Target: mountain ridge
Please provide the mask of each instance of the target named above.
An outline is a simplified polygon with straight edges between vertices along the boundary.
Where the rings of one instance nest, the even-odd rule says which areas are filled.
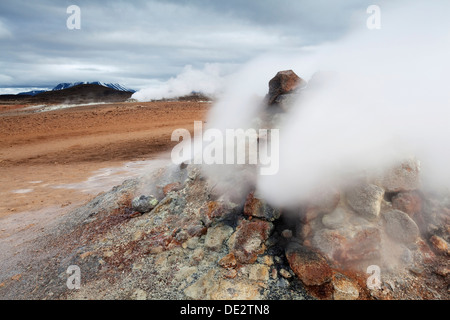
[[[83,85],[97,85],[119,91],[125,92],[129,92],[133,93],[137,91],[124,86],[118,83],[106,83],[99,81],[88,82],[86,81],[80,81],[78,82],[63,82],[58,84],[49,90],[35,90],[17,93],[16,95],[24,96],[35,96],[42,93],[46,92],[57,91],[71,88],[76,86]]]

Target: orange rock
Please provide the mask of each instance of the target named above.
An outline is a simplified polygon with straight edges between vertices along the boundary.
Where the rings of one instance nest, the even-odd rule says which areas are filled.
[[[439,253],[439,254],[446,255],[450,254],[449,246],[447,242],[442,238],[438,236],[434,235],[430,238],[430,242],[435,250],[435,251]]]
[[[169,184],[165,186],[164,185],[163,191],[164,195],[167,195],[169,192],[176,191],[180,190],[182,187],[181,183],[177,182]]]
[[[290,267],[301,281],[308,286],[314,286],[321,285],[331,280],[333,273],[325,258],[318,253],[308,248],[295,243],[291,243],[286,250],[286,254]]]
[[[273,224],[269,222],[257,219],[253,219],[252,221],[244,220],[237,228],[234,242],[231,249],[233,254],[240,263],[252,263],[256,261],[258,255],[263,253],[265,249],[264,241],[269,237],[273,227]]]
[[[221,267],[226,268],[235,268],[237,265],[237,261],[233,253],[229,253],[218,262]]]

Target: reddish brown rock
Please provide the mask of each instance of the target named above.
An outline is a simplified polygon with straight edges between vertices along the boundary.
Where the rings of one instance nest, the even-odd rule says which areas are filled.
[[[256,217],[264,219],[269,221],[273,221],[279,218],[282,212],[271,207],[259,198],[255,197],[254,192],[251,192],[247,197],[244,207],[244,215],[251,217]]]
[[[177,182],[169,184],[165,186],[164,185],[163,192],[165,196],[169,193],[175,191],[179,191],[182,187],[181,183]]]
[[[404,212],[411,216],[413,216],[422,211],[422,199],[418,193],[414,191],[409,192],[401,192],[396,195],[392,198],[392,204],[393,208]]]
[[[235,213],[236,206],[232,204],[227,202],[217,201],[209,201],[200,209],[200,213],[202,217],[202,219],[208,227],[215,221],[219,221],[226,218]]]
[[[303,283],[308,286],[314,286],[321,285],[331,280],[333,273],[325,258],[318,253],[306,247],[300,245],[292,241],[286,250],[286,256],[292,270]]]
[[[339,273],[333,276],[332,282],[334,291],[333,294],[333,300],[355,300],[359,298],[359,290],[357,282]]]
[[[269,222],[257,219],[252,219],[251,221],[243,220],[237,229],[234,235],[234,240],[231,247],[231,251],[240,263],[252,263],[256,261],[258,255],[263,253],[265,249],[264,243],[270,235],[273,225]]]
[[[435,251],[440,254],[444,255],[448,255],[450,254],[450,250],[449,245],[444,239],[438,236],[434,235],[430,238],[430,243],[431,243]]]
[[[306,81],[299,77],[291,70],[287,70],[285,71],[281,71],[277,73],[275,77],[270,80],[269,83],[268,104],[270,105],[274,104],[277,97],[283,94],[289,93],[293,91],[302,86],[306,85]]]
[[[237,261],[233,253],[230,253],[223,257],[218,263],[221,267],[226,268],[235,268],[237,265]]]
[[[423,239],[419,238],[418,238],[417,242],[416,242],[418,246],[420,254],[421,254],[424,263],[433,263],[433,262],[436,257],[436,256],[429,246]]]
[[[377,258],[380,256],[381,240],[381,234],[380,230],[374,227],[365,226],[361,226],[352,230],[341,229],[335,230],[323,229],[315,234],[311,243],[330,259],[343,264],[370,259]]]

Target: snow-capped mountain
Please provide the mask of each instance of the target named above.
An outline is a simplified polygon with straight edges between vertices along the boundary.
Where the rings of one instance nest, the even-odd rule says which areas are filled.
[[[65,83],[61,83],[54,87],[52,90],[53,91],[66,89],[71,87],[83,84],[93,84],[100,85],[106,87],[107,87],[120,91],[131,92],[135,92],[135,90],[130,89],[126,87],[116,83],[105,83],[98,81],[94,81],[96,82],[81,82]]]
[[[31,90],[33,91],[21,92],[16,95],[28,95],[32,96],[36,95],[40,93],[46,92],[46,90]]]

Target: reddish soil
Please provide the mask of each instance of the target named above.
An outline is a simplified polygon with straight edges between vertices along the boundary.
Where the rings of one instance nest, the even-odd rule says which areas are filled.
[[[117,167],[128,161],[152,159],[162,152],[168,151],[177,143],[170,140],[173,129],[184,128],[192,131],[194,121],[203,120],[210,107],[210,103],[185,101],[175,102],[166,101],[162,102],[102,104],[83,106],[43,112],[36,112],[23,109],[24,105],[1,105],[0,110],[0,200],[0,218],[15,212],[38,210],[50,206],[64,206],[89,200],[93,195],[62,188],[54,189],[55,185],[81,182],[92,176],[94,171],[102,168]]]

